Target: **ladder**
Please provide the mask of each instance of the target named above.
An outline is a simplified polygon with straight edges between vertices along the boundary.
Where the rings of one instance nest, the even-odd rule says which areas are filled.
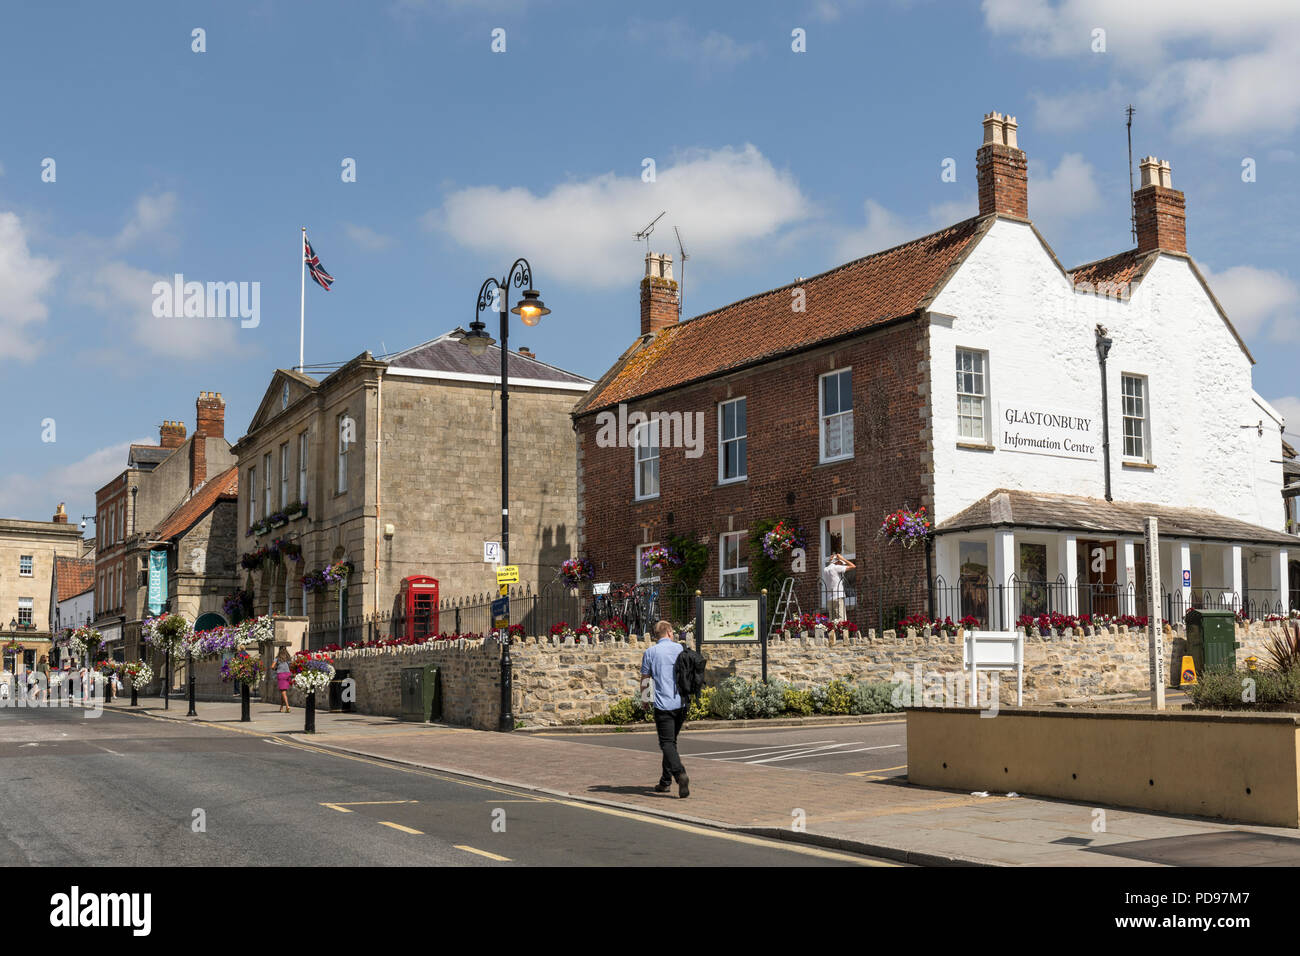
[[[795,616],[802,615],[795,589],[793,577],[785,577],[773,616],[769,633],[780,630],[790,615],[791,607]]]

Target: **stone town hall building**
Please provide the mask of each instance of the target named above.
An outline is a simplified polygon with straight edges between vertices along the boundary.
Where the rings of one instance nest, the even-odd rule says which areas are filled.
[[[707,545],[711,557],[701,584],[706,593],[746,589],[750,524],[785,517],[808,529],[808,570],[795,578],[803,610],[824,606],[817,571],[836,550],[855,560],[848,614],[864,626],[893,625],[879,606],[882,575],[926,582],[926,548],[904,551],[876,534],[886,512],[925,505],[937,524],[931,568],[939,580],[938,615],[974,613],[989,626],[1042,610],[1131,612],[1142,605],[1143,516],[1160,518],[1164,601],[1170,618],[1192,603],[1226,601],[1287,610],[1289,546],[1282,505],[1281,418],[1251,387],[1252,355],[1186,249],[1184,195],[1172,187],[1170,164],[1144,158],[1135,203],[1138,246],[1096,262],[1065,269],[1029,217],[1027,167],[1014,118],[992,113],[976,156],[980,214],[936,232],[682,322],[668,256],[649,255],[641,290],[641,334],[573,411],[579,438],[579,545],[606,580],[633,581],[642,549],[683,533]],[[636,448],[597,440],[602,415],[622,406],[624,413],[703,413],[704,454],[693,458],[647,422]]]

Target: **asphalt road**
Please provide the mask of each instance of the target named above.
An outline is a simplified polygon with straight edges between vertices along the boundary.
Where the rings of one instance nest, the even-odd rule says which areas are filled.
[[[438,773],[322,751],[290,736],[273,737],[110,711],[90,720],[78,709],[19,710],[0,708],[0,866],[123,866],[426,865],[463,866],[557,865],[562,866],[655,865],[764,866],[871,865],[868,857],[769,840],[568,801]]]
[[[688,723],[678,741],[679,753],[687,764],[693,760],[713,760],[854,776],[878,780],[907,776],[905,722],[900,715],[898,719],[866,724],[825,726],[808,728],[755,728],[731,730],[691,730]],[[659,753],[657,737],[652,731],[596,734],[555,734],[573,742]]]

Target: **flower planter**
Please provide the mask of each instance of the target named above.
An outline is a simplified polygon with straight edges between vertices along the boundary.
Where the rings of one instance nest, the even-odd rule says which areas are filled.
[[[285,519],[271,522],[270,527],[272,529],[277,529],[284,526],[288,524],[288,518]]]

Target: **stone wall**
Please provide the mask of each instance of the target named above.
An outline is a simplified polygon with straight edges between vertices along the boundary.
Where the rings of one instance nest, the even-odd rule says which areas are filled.
[[[500,645],[490,640],[456,640],[401,647],[363,649],[333,654],[336,671],[346,671],[356,683],[355,709],[362,713],[395,717],[401,714],[400,675],[403,668],[435,664],[439,667],[442,696],[442,720],[447,723],[487,730],[497,730],[500,712]],[[289,692],[290,705],[302,707],[306,696],[295,689]],[[318,694],[317,705],[319,711],[327,710],[327,701]],[[515,674],[518,680],[519,670],[516,665]]]
[[[636,694],[641,657],[650,644],[648,637],[594,643],[557,643],[551,638],[527,637],[512,646],[514,716],[532,726],[571,723],[606,711],[613,702]],[[448,723],[495,730],[499,712],[499,645],[490,640],[459,640],[401,647],[352,650],[334,653],[336,669],[348,670],[357,683],[356,708],[363,713],[392,716],[400,714],[400,669],[434,663],[442,667],[443,719]],[[768,677],[805,687],[839,678],[887,682],[902,672],[953,677],[962,670],[963,637],[925,631],[850,634],[819,632],[771,639],[768,649]],[[1147,638],[1145,632],[1119,628],[1029,634],[1025,642],[1024,699],[1025,705],[1065,698],[1147,689]],[[761,674],[761,649],[750,645],[717,645],[705,648],[707,683],[711,686],[734,674],[756,680]],[[1257,623],[1237,629],[1239,665],[1251,654],[1266,658],[1265,644],[1280,628]],[[1186,643],[1182,631],[1165,631],[1169,675],[1175,681]],[[1016,704],[1015,674],[1000,682],[1000,701],[1004,706]],[[303,696],[291,691],[291,701],[301,707]]]

